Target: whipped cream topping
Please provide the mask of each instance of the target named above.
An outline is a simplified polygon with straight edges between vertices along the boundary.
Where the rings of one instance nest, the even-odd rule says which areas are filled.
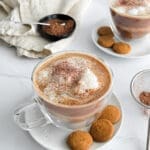
[[[117,12],[130,15],[137,16],[146,16],[148,15],[149,17],[150,13],[150,0],[116,0],[113,4],[113,10],[114,8]]]
[[[84,73],[83,73],[81,78],[79,82],[78,81],[79,85],[79,93],[84,93],[88,90],[92,90],[96,89],[100,86],[98,80],[96,76],[90,69],[86,69]]]

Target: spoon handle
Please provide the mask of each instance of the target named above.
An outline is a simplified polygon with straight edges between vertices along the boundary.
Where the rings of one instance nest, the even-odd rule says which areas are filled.
[[[149,150],[149,146],[150,136],[150,117],[149,115],[148,122],[148,126],[147,133],[147,137],[146,150]]]
[[[19,24],[25,25],[29,24],[36,25],[42,25],[49,26],[51,25],[47,23],[35,22],[27,23],[23,22],[15,21],[10,20],[13,22]]]

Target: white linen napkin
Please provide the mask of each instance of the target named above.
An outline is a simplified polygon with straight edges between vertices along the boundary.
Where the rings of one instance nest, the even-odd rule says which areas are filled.
[[[77,29],[80,22],[81,18],[89,4],[90,4],[91,0],[1,0],[0,3],[0,38],[9,44],[16,47],[18,56],[25,56],[35,58],[44,57],[52,53],[54,53],[62,50],[66,45],[70,43],[73,38],[75,34],[75,32],[71,37],[54,42],[50,42],[46,40],[39,35],[36,30],[36,26],[31,24],[28,25],[30,26],[26,26],[19,24],[17,24],[11,21],[12,20],[20,22],[36,22],[43,17],[52,14],[56,13],[60,13],[67,14],[73,17],[77,22]]]

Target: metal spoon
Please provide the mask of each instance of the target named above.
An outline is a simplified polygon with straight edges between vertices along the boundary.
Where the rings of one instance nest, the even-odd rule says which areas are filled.
[[[149,150],[149,146],[150,134],[150,116],[149,114],[148,123],[147,136],[147,137],[146,150]]]
[[[11,20],[13,22],[18,24],[27,25],[31,24],[32,25],[39,25],[50,26],[52,24],[46,23],[36,22],[28,23],[22,22]],[[65,26],[67,24],[64,22],[59,25]]]

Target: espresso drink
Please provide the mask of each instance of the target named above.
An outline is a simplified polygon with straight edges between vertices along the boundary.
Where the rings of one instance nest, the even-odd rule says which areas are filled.
[[[117,29],[122,37],[129,39],[139,38],[149,33],[150,33],[150,0],[111,0],[110,8],[111,12],[112,18]]]
[[[98,100],[100,97],[104,95],[109,88],[111,83],[111,78],[110,73],[105,65],[97,59],[89,55],[84,54],[80,53],[65,53],[67,54],[63,54],[50,58],[41,64],[37,68],[34,73],[33,78],[34,87],[42,99],[47,102],[55,104],[72,105],[80,105],[87,104],[94,101]]]

